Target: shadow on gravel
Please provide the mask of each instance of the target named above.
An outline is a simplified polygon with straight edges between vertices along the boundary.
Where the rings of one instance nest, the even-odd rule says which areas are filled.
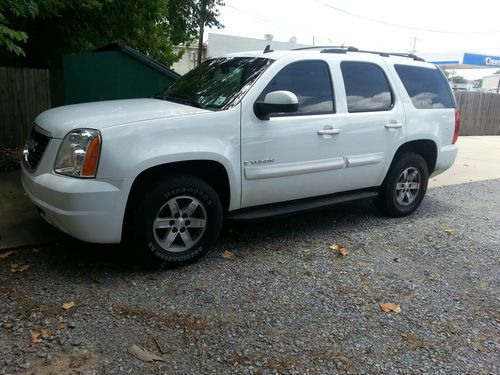
[[[298,236],[318,233],[332,229],[332,223],[340,231],[345,230],[359,222],[367,224],[380,216],[370,201],[335,206],[334,208],[321,210],[284,217],[244,223],[230,222],[225,224],[217,244],[214,249],[215,254],[229,243],[233,246],[240,247],[257,245],[265,241],[285,241],[288,235]],[[131,248],[126,245],[104,245],[87,243],[76,240],[70,240],[39,247],[40,251],[34,254],[28,249],[18,251],[28,263],[36,262],[44,265],[50,273],[50,271],[70,276],[89,274],[121,274],[126,275],[138,272],[157,272],[158,269],[148,268],[141,263]]]
[[[237,242],[238,237],[248,237],[260,241],[264,238],[271,239],[273,238],[278,239],[293,233],[294,236],[307,235],[324,232],[325,230],[332,231],[332,225],[335,225],[335,230],[342,231],[347,229],[358,223],[365,225],[375,225],[377,220],[393,220],[390,218],[383,218],[371,201],[361,201],[352,203],[340,205],[330,208],[278,218],[272,218],[260,221],[250,222],[239,222],[227,223],[224,232],[221,236],[220,241],[223,242],[229,239]]]
[[[348,235],[350,231],[390,225],[395,220],[416,220],[420,216],[434,215],[437,211],[445,213],[453,210],[453,206],[432,197],[426,197],[421,208],[413,215],[406,218],[389,218],[381,216],[370,200],[351,203],[311,212],[253,222],[227,222],[224,226],[220,237],[209,258],[219,257],[218,253],[227,248],[237,248],[241,249],[259,247],[263,247],[271,243],[284,243],[302,238],[306,240],[326,232]],[[87,243],[75,240],[70,240],[55,244],[44,246],[36,257],[26,253],[25,256],[45,265],[48,270],[73,277],[77,275],[104,275],[109,274],[125,276],[139,272],[154,273],[163,270],[149,268],[140,262],[139,258],[130,247],[123,245],[102,245]]]
[[[41,247],[39,253],[26,255],[32,260],[42,264],[50,271],[61,274],[61,276],[69,276],[74,277],[80,275],[87,275],[91,274],[100,275],[111,274],[115,275],[120,274],[126,275],[141,269],[140,265],[135,263],[130,250],[121,245],[104,245],[87,243],[76,240],[70,240],[58,243]],[[141,270],[145,271],[144,266]]]

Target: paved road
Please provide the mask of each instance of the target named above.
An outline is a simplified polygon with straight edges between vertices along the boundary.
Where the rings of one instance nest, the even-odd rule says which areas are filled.
[[[496,179],[500,179],[500,136],[468,136],[466,137],[459,137],[458,141],[459,151],[457,159],[454,165],[446,172],[432,179],[429,183],[430,187],[444,186],[469,182]]]
[[[0,262],[0,374],[24,373],[171,374],[274,374],[397,373],[496,374],[500,373],[500,273],[500,198],[500,179],[431,189],[416,215],[401,219],[390,219],[379,216],[369,203],[254,224],[237,226],[225,233],[215,251],[197,264],[176,270],[147,272],[134,266],[119,247],[99,246],[70,242],[19,251]],[[133,343],[162,358],[164,362],[144,363],[126,351]],[[388,302],[400,305],[401,313],[383,312],[378,304]],[[333,244],[344,244],[349,254],[342,256],[328,248]],[[231,259],[222,258],[223,251],[230,251],[235,257]],[[73,301],[74,307],[64,311],[61,305]]]

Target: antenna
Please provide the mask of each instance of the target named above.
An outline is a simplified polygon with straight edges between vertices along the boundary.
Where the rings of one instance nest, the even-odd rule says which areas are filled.
[[[273,51],[270,46],[271,45],[266,45],[265,49],[264,49],[263,53],[266,53],[273,52]]]

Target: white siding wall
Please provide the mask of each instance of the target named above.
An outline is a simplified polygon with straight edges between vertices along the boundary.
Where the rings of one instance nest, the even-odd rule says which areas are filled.
[[[496,92],[497,86],[498,88],[498,83],[500,78],[500,74],[496,74],[498,75],[494,75],[483,77],[482,86],[482,90],[486,92]]]
[[[269,44],[271,45],[271,49],[278,50],[287,50],[295,48],[307,47],[310,45],[273,41],[269,42],[268,40],[262,39],[257,39],[210,33],[208,35],[207,51],[206,56],[209,58],[231,53],[249,51],[263,51],[265,47]]]

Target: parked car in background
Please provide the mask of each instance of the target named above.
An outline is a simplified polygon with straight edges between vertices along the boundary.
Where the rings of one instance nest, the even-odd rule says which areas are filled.
[[[72,236],[85,241],[101,243],[130,242],[149,260],[175,266],[196,260],[207,252],[218,236],[224,220],[253,220],[318,208],[357,199],[373,198],[382,211],[391,216],[405,216],[415,211],[424,197],[429,177],[443,172],[452,165],[457,155],[458,113],[450,86],[439,69],[411,54],[391,54],[336,47],[317,47],[298,50],[238,53],[208,60],[184,76],[155,98],[111,101],[72,105],[48,110],[37,117],[24,151],[22,181],[28,195],[48,222]]]

